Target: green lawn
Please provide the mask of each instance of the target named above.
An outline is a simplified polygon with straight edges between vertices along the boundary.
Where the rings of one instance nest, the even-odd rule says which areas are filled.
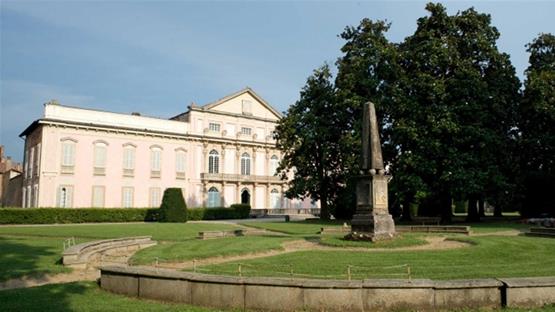
[[[75,237],[76,243],[98,239],[129,236],[152,235],[155,240],[182,241],[188,240],[198,242],[194,238],[199,231],[212,230],[224,230],[237,228],[229,225],[214,223],[210,224],[204,223],[169,224],[155,223],[147,224],[111,224],[77,225],[35,226],[0,226],[0,281],[23,276],[40,276],[47,273],[54,274],[71,271],[60,264],[65,238]]]
[[[241,223],[242,225],[284,233],[294,235],[314,235],[320,232],[322,227],[340,227],[343,223],[343,221],[336,221],[334,220],[330,221],[310,220],[305,221],[279,222],[250,222],[246,221]]]
[[[83,311],[97,311],[101,312],[106,311],[181,311],[198,312],[221,311],[206,308],[196,307],[188,305],[166,303],[157,301],[133,298],[114,294],[101,290],[95,282],[79,282],[77,283],[72,283],[53,285],[48,285],[24,289],[6,290],[0,292],[0,311],[35,311],[39,312],[54,311],[59,312],[70,311],[74,312]]]
[[[474,233],[492,233],[501,231],[518,230],[523,232],[529,229],[531,225],[521,223],[509,222],[491,222],[487,223],[466,223],[460,225],[467,225],[471,226],[471,231]]]
[[[150,264],[155,262],[157,257],[159,262],[173,262],[221,256],[237,255],[265,251],[282,249],[281,243],[293,238],[269,236],[245,236],[243,237],[234,237],[218,239],[204,240],[193,240],[182,242],[175,242],[162,244],[138,251],[131,259],[132,264]]]
[[[202,268],[203,272],[235,275],[241,262],[243,275],[262,276],[289,276],[291,268],[297,277],[309,276],[324,278],[347,278],[347,266],[353,266],[351,271],[353,278],[406,278],[407,269],[404,265],[410,265],[412,278],[449,279],[537,276],[555,276],[555,240],[547,238],[487,236],[486,237],[456,238],[474,243],[470,247],[447,250],[425,251],[387,251],[365,252],[335,251],[302,251],[265,258],[207,266]]]
[[[323,235],[320,239],[320,243],[327,246],[338,247],[353,247],[376,248],[396,248],[420,245],[426,244],[426,242],[423,238],[424,234],[420,233],[402,233],[397,236],[395,240],[387,240],[375,242],[359,241],[354,241],[343,239],[344,235]]]
[[[110,238],[132,236],[136,236],[151,235],[154,240],[168,240],[179,241],[186,240],[196,237],[199,231],[220,230],[230,230],[238,228],[232,225],[213,223],[192,223],[151,223],[129,224],[94,224],[72,225],[36,226],[0,226],[0,235],[4,234],[32,236],[69,237],[96,238]]]

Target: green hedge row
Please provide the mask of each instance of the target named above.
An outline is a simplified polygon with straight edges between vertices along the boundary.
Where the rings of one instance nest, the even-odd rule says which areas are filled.
[[[0,208],[0,224],[48,224],[110,222],[151,222],[160,220],[160,208],[50,208]],[[188,220],[194,220],[243,219],[241,218],[248,218],[251,209],[250,205],[236,204],[228,208],[196,208],[188,209]]]
[[[247,204],[234,204],[227,208],[222,207],[214,208],[198,208],[188,209],[188,220],[207,220],[230,219],[241,219],[248,218],[250,213],[251,207]]]
[[[157,221],[159,218],[159,208],[128,208],[124,209],[120,208],[81,208],[77,209],[65,208],[2,208],[0,211],[0,224],[33,224],[76,223],[99,222],[130,222]]]

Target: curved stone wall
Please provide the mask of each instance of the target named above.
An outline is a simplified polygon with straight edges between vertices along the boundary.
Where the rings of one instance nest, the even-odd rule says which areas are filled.
[[[151,240],[151,236],[141,236],[137,237],[129,237],[92,241],[72,246],[63,251],[62,258],[63,264],[71,267],[84,269],[95,263],[101,262],[103,255],[116,254],[130,254],[140,249],[152,246],[158,243],[155,241]]]
[[[437,281],[420,279],[411,281],[403,280],[365,280],[361,281],[267,278],[217,276],[146,267],[112,267],[101,267],[101,287],[105,290],[130,296],[176,302],[208,307],[248,309],[274,311],[312,310],[317,311],[379,311],[409,309],[427,310],[483,307],[522,306],[528,307],[555,303],[555,277],[521,279],[488,279]]]

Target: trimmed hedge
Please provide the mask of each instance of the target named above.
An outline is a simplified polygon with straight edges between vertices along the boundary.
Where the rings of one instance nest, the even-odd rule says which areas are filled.
[[[243,219],[248,218],[250,213],[251,207],[247,204],[234,204],[227,208],[223,207],[211,208],[196,208],[188,210],[188,220],[207,220],[230,219]]]
[[[180,188],[167,188],[164,193],[160,210],[160,222],[187,222],[187,208]]]
[[[109,222],[151,222],[160,220],[160,208],[0,208],[0,224],[49,224]],[[230,219],[241,219],[248,218],[251,210],[250,205],[240,204],[235,204],[228,208],[221,207],[219,208],[193,208],[187,210],[188,220],[207,220]]]
[[[0,208],[0,224],[50,224],[101,222],[131,222],[154,221],[159,220],[159,209],[157,208],[58,208]]]

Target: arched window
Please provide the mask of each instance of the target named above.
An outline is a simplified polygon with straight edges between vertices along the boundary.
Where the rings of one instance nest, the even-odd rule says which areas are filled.
[[[135,161],[135,154],[136,146],[128,143],[123,146],[123,175],[126,176],[131,177],[134,175]]]
[[[217,151],[216,150],[212,150],[209,154],[209,169],[208,167],[209,173],[219,173],[219,155]]]
[[[274,175],[277,173],[277,169],[279,165],[279,160],[277,156],[275,155],[273,155],[270,159],[270,175]]]
[[[211,187],[208,191],[208,198],[207,207],[211,208],[220,206],[220,194],[217,188],[213,187]]]
[[[62,158],[61,165],[62,173],[73,173],[74,168],[75,164],[75,153],[76,145],[77,141],[70,138],[62,138]]]
[[[241,175],[250,175],[250,165],[251,159],[249,154],[247,153],[243,153],[241,157]]]
[[[180,149],[176,151],[176,158],[175,162],[176,168],[176,178],[179,179],[183,179],[185,178],[186,164],[186,154],[184,150]]]
[[[281,204],[279,191],[276,189],[272,189],[270,195],[270,208],[274,209],[276,208],[280,208]]]
[[[93,164],[94,175],[105,175],[106,168],[107,148],[107,144],[104,142],[95,142],[94,145],[94,166]]]
[[[161,147],[157,146],[153,146],[149,149],[151,149],[151,178],[160,178],[161,174],[162,149]]]

